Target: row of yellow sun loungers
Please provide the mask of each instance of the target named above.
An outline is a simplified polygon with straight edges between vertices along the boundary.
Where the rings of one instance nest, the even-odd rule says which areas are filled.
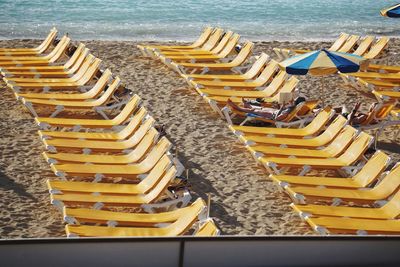
[[[378,38],[370,36],[361,37],[357,35],[350,35],[346,33],[341,33],[334,43],[328,49],[328,50],[336,52],[351,53],[356,55],[361,56],[367,59],[374,59],[381,55],[387,46],[390,38],[384,37]],[[311,52],[311,50],[297,49],[275,48],[273,49],[277,56],[279,60],[282,60],[298,54],[302,54],[304,53]]]
[[[381,151],[377,151],[371,156],[366,153],[373,141],[373,137],[348,125],[345,118],[339,115],[333,120],[334,111],[329,108],[325,108],[307,125],[298,129],[290,128],[272,128],[230,125],[233,132],[252,154],[257,161],[266,168],[272,180],[296,202],[290,206],[320,234],[398,234],[400,230],[400,222],[396,219],[399,212],[398,206],[400,193],[399,164],[392,166],[390,157]]]
[[[190,195],[182,180],[183,165],[169,152],[173,144],[164,136],[160,137],[159,131],[155,127],[155,121],[141,104],[139,96],[133,94],[123,86],[120,78],[113,76],[111,70],[101,70],[101,60],[91,55],[85,45],[72,46],[70,38],[65,35],[54,47],[57,31],[53,29],[43,43],[35,49],[0,49],[0,65],[3,78],[9,88],[14,91],[16,98],[24,104],[35,118],[37,125],[41,128],[39,135],[47,151],[42,154],[59,180],[51,179],[47,181],[52,204],[62,209],[66,224],[66,232],[68,237],[85,236],[174,236],[192,233],[199,236],[210,236],[220,233],[212,219],[208,217],[207,206],[203,200],[199,198],[189,205]],[[98,112],[104,118],[94,117],[86,111]]]

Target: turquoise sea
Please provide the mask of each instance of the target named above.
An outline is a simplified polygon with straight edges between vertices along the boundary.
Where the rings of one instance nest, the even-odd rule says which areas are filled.
[[[371,0],[210,0],[176,0],[172,1],[150,0],[118,0],[112,1],[90,0],[60,0],[52,1],[0,0],[0,39],[17,38],[36,38],[44,36],[51,26],[57,26],[61,31],[70,32],[74,38],[83,39],[157,40],[189,40],[196,36],[202,27],[206,25],[216,25],[236,31],[246,38],[253,40],[318,40],[335,38],[342,31],[352,33],[396,36],[400,36],[400,19],[393,19],[381,17],[379,13],[380,9],[395,4],[397,1]]]

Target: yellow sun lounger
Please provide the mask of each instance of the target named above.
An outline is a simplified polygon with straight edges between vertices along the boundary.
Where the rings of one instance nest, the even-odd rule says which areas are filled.
[[[229,127],[233,133],[237,136],[252,134],[257,135],[263,135],[269,137],[274,137],[278,136],[287,137],[300,138],[308,136],[312,136],[320,132],[323,128],[333,116],[336,113],[330,107],[326,107],[318,113],[314,119],[306,126],[302,128],[283,128],[263,127],[247,126],[233,125],[229,125]]]
[[[110,104],[110,100],[113,96],[116,91],[120,88],[121,84],[121,79],[117,76],[112,83],[108,87],[100,97],[96,99],[86,99],[85,101],[69,99],[65,100],[42,99],[38,99],[21,97],[22,102],[31,113],[35,117],[39,117],[38,112],[36,108],[38,107],[44,109],[47,113],[52,110],[55,110],[51,113],[50,117],[55,117],[60,113],[65,110],[92,110],[101,114],[102,114],[101,110],[104,108],[108,108],[106,105]]]
[[[92,99],[97,97],[104,91],[106,87],[112,80],[112,74],[110,70],[106,69],[102,74],[100,78],[98,79],[93,87],[87,91],[83,93],[60,93],[62,92],[56,93],[15,93],[16,99],[21,100],[22,98],[29,99],[44,99],[51,100],[49,99],[64,100],[68,100],[72,101]]]
[[[63,57],[68,48],[71,41],[68,37],[64,36],[60,41],[54,48],[50,53],[44,56],[18,57],[3,57],[0,61],[0,68],[5,68],[11,66],[17,67],[24,66],[47,66],[53,64]]]
[[[262,86],[268,82],[267,78],[271,78],[269,77],[261,78],[254,83],[250,82],[249,83],[243,82],[231,82],[226,85],[233,89],[226,89],[220,88],[216,89],[202,88],[196,89],[203,97],[212,95],[213,96],[239,97],[250,98],[267,98],[275,95],[284,84],[289,77],[287,73],[281,70],[272,80],[267,86]],[[245,90],[252,87],[253,86],[253,90]],[[237,87],[235,86],[250,86],[248,87]],[[254,90],[255,88],[259,88],[259,90]]]
[[[72,208],[64,207],[63,212],[64,221],[71,225],[81,225],[87,223],[95,223],[99,225],[104,225],[116,227],[117,226],[131,226],[138,227],[142,226],[147,227],[160,227],[168,225],[175,222],[187,213],[190,212],[202,213],[203,218],[198,218],[201,220],[205,219],[207,207],[200,197],[195,202],[186,207],[180,208],[170,211],[154,213],[119,212],[103,210],[98,210],[83,208]]]
[[[350,145],[357,133],[356,129],[348,125],[341,130],[341,131],[333,140],[333,141],[326,146],[322,146],[317,148],[292,148],[262,145],[247,146],[248,150],[252,153],[255,158],[275,156],[273,157],[288,157],[311,158],[331,158],[339,156],[346,148]]]
[[[160,160],[156,165],[139,183],[133,184],[104,183],[83,182],[77,181],[47,180],[47,184],[50,194],[75,193],[91,193],[96,192],[102,194],[107,194],[136,195],[145,194],[152,190],[154,187],[164,179],[168,179],[164,175],[170,168],[174,168],[171,161],[167,158],[163,158],[163,160]]]
[[[320,217],[316,218],[309,218],[305,221],[318,233],[322,235],[338,234],[367,235],[371,234],[376,235],[400,235],[400,220],[396,219],[381,220],[371,219],[340,218],[332,217]]]
[[[63,65],[59,66],[48,66],[26,67],[11,67],[2,69],[1,74],[6,78],[20,77],[29,78],[54,78],[52,77],[61,78],[66,78],[70,77],[75,74],[84,61],[86,57],[89,53],[89,49],[85,48],[84,44],[80,43],[73,54]]]
[[[339,52],[346,53],[350,53],[350,52],[355,46],[359,40],[360,38],[360,36],[356,35],[351,35],[346,41],[337,51]]]
[[[145,194],[118,194],[110,193],[110,194],[91,192],[85,193],[81,192],[77,193],[71,192],[51,193],[51,203],[59,208],[66,206],[79,206],[83,205],[90,206],[96,205],[93,207],[98,208],[106,206],[122,206],[127,207],[131,206],[142,207],[147,204],[155,203],[156,201],[165,196],[168,187],[176,175],[176,169],[173,167],[168,170],[164,175],[163,179],[148,192]],[[120,167],[119,164],[113,167]],[[126,184],[121,184],[122,188]]]
[[[0,48],[0,55],[2,56],[23,55],[39,55],[43,53],[50,47],[57,36],[57,29],[53,27],[50,31],[47,37],[43,40],[41,44],[36,47],[32,48]]]
[[[193,52],[194,55],[199,52],[201,52],[198,54],[208,54],[212,53],[213,48],[217,47],[224,33],[224,29],[216,28],[208,39],[201,48],[192,50],[185,49],[183,50],[176,49],[172,50],[166,50],[169,51],[175,51],[180,52],[178,51],[183,51],[188,55],[189,55]],[[154,55],[160,59],[160,58],[162,51],[156,51],[155,50]]]
[[[155,51],[164,50],[178,49],[181,50],[187,49],[189,50],[198,48],[202,46],[209,38],[215,29],[211,27],[206,27],[202,33],[197,40],[190,45],[174,46],[175,45],[170,46],[162,45],[138,45],[137,47],[140,49],[144,56],[149,56],[153,57]]]
[[[226,71],[231,70],[235,67],[242,65],[249,57],[251,55],[254,44],[250,42],[246,42],[240,51],[235,58],[228,62],[224,63],[171,63],[171,67],[179,73],[182,74],[187,74],[190,69],[190,74],[199,73],[203,74],[212,71]]]
[[[84,119],[62,118],[35,117],[35,121],[41,129],[46,129],[52,127],[58,127],[73,128],[74,131],[76,131],[83,127],[84,128],[110,128],[121,125],[128,120],[138,107],[140,103],[140,98],[138,95],[134,95],[125,106],[119,114],[112,119],[106,119],[108,120],[100,119]]]
[[[304,175],[312,169],[322,169],[326,170],[329,169],[341,171],[342,170],[349,173],[361,167],[354,164],[364,157],[364,153],[373,142],[373,137],[364,132],[361,132],[343,154],[336,158],[323,158],[319,159],[315,158],[290,158],[268,157],[262,157],[258,159],[264,166],[270,174],[280,174],[284,171],[288,171],[290,169],[301,169],[300,176]]]
[[[40,130],[38,131],[39,135],[42,140],[47,139],[59,138],[70,139],[93,140],[123,140],[128,138],[143,124],[145,120],[150,119],[150,117],[144,107],[141,107],[133,116],[132,118],[126,126],[122,126],[123,128],[119,131],[111,131],[107,130],[102,132],[82,132],[52,131]]]
[[[262,53],[255,61],[247,70],[245,73],[241,74],[234,73],[230,74],[194,74],[186,75],[182,74],[181,76],[192,86],[192,82],[196,84],[200,84],[204,81],[240,81],[253,80],[262,72],[265,65],[269,62],[270,58],[267,54]]]
[[[220,53],[229,42],[234,34],[231,30],[221,35],[219,34],[223,31],[220,29],[214,32],[210,38],[202,48],[198,50],[167,50],[155,52],[155,54],[159,59],[164,58],[163,63],[166,58],[175,61],[175,57],[179,58],[182,57],[214,56]]]
[[[243,102],[243,98],[250,99],[262,98],[265,103],[270,103],[279,101],[279,93],[292,93],[296,92],[296,88],[299,82],[299,80],[293,76],[289,78],[285,75],[279,76],[278,74],[266,88],[260,91],[255,90],[251,91],[228,90],[208,89],[207,94],[203,94],[202,95],[204,100],[209,103],[214,110],[220,110],[221,108],[226,106],[228,112],[230,111],[235,114],[241,116],[242,112],[234,110],[227,106],[226,105],[228,100],[230,100],[235,103],[239,104]],[[311,103],[312,101],[307,101],[307,105]],[[203,92],[203,89],[199,89],[198,91]],[[224,113],[224,110],[221,111]],[[226,114],[223,115],[226,117]]]
[[[301,139],[297,138],[273,137],[269,137],[257,135],[251,135],[239,136],[239,140],[243,142],[246,145],[251,146],[265,144],[263,145],[268,145],[296,147],[301,147],[305,148],[325,146],[325,145],[330,143],[339,133],[343,127],[347,124],[347,120],[342,116],[339,115],[320,135],[314,137]]]
[[[220,235],[220,231],[215,224],[214,220],[213,220],[210,218],[208,218],[208,219],[202,222],[200,222],[200,226],[194,234],[194,236],[218,236]]]
[[[147,132],[151,130],[157,132],[153,127],[156,121],[151,117],[150,117],[126,140],[82,140],[76,139],[76,140],[57,138],[50,139],[46,139],[42,140],[47,150],[54,153],[58,151],[71,151],[82,150],[87,154],[93,151],[117,152],[119,151],[128,150],[136,146],[143,138]]]
[[[381,55],[381,53],[385,50],[388,45],[390,39],[387,37],[382,37],[374,44],[373,44],[369,51],[362,55],[364,58],[369,59],[374,59]]]
[[[372,92],[376,97],[379,101],[397,100],[400,99],[400,92],[396,91],[389,91],[373,90]]]
[[[68,237],[87,236],[95,236],[99,237],[104,236],[117,236],[121,237],[144,236],[177,236],[185,234],[198,220],[206,216],[205,213],[207,208],[204,202],[200,199],[193,204],[192,209],[188,210],[180,215],[176,221],[163,227],[151,227],[147,228],[143,227],[115,227],[99,226],[77,225],[66,225],[66,232]]]
[[[360,42],[358,45],[358,46],[354,52],[352,53],[359,56],[361,56],[367,52],[370,48],[375,39],[375,37],[371,36],[365,36]]]
[[[317,205],[314,204],[302,205],[291,204],[291,207],[298,213],[301,218],[305,219],[313,217],[327,216],[334,217],[350,217],[354,218],[377,219],[394,219],[398,217],[400,213],[399,200],[400,202],[400,191],[397,191],[390,200],[380,202],[378,206],[372,207],[359,207],[339,206]]]
[[[261,90],[261,89],[266,87],[267,82],[268,82],[280,71],[278,64],[275,60],[271,60],[265,65],[264,69],[257,78],[253,80],[239,81],[211,81],[199,80],[191,81],[190,84],[200,93],[207,94],[207,88],[213,91],[217,90],[241,89],[243,90],[248,89],[257,89]]]
[[[271,174],[269,177],[282,188],[293,185],[298,186],[312,186],[316,187],[339,188],[360,188],[368,186],[379,179],[381,174],[387,167],[390,162],[390,157],[381,151],[377,151],[366,163],[359,172],[349,178],[337,177],[304,176],[284,175],[279,175]]]
[[[316,201],[328,201],[338,206],[342,201],[360,204],[371,204],[382,201],[386,201],[392,194],[398,191],[400,184],[400,165],[398,164],[382,178],[378,184],[370,188],[366,187],[358,188],[320,188],[296,186],[285,187],[286,191],[293,200],[297,203],[305,204]]]
[[[75,82],[81,78],[81,77],[88,69],[93,62],[95,58],[93,55],[88,55],[84,60],[82,64],[78,68],[76,73],[70,77],[65,78],[59,77],[52,78],[36,77],[32,78],[26,77],[4,77],[3,80],[8,84],[12,84],[16,85],[28,83],[40,83],[71,82]]]
[[[172,62],[188,62],[192,63],[201,62],[217,62],[222,59],[226,60],[226,59],[234,50],[236,45],[240,39],[240,35],[234,34],[230,37],[226,33],[224,37],[221,41],[219,45],[213,50],[212,49],[212,54],[206,55],[180,55],[182,56],[176,55],[166,55],[164,54],[159,57],[162,62],[168,65]],[[217,53],[213,52],[218,51],[221,45],[225,43],[224,48]],[[225,42],[225,39],[228,39],[228,42]]]
[[[295,55],[298,54],[302,54],[306,53],[311,52],[311,50],[299,49],[293,49],[277,48],[273,48],[273,50],[276,54],[277,55],[279,60],[285,59]],[[346,42],[349,39],[350,35],[345,33],[341,33],[339,37],[335,41],[328,50],[332,51],[336,51],[340,49]]]
[[[161,138],[156,144],[156,140],[158,136],[157,131],[153,128],[154,130],[149,131],[143,139],[139,142],[135,148],[125,154],[121,155],[117,155],[87,154],[59,153],[43,153],[45,158],[48,163],[60,164],[69,163],[82,163],[105,164],[128,164],[135,163],[139,161],[143,158],[149,156],[157,155],[161,156],[169,151],[171,144],[166,137]]]
[[[28,73],[44,73],[50,75],[50,72],[62,73],[66,73],[73,67],[80,66],[85,58],[89,53],[89,49],[85,48],[85,46],[81,43],[77,48],[74,53],[64,64],[60,64],[56,65],[57,63],[52,64],[48,66],[23,66],[15,67],[17,66],[0,67],[2,75],[11,77],[16,76],[20,73],[28,75]]]
[[[147,157],[141,161],[137,163],[128,165],[114,165],[110,164],[106,165],[82,164],[74,163],[76,164],[52,164],[51,168],[58,177],[64,178],[68,176],[84,177],[88,177],[93,176],[97,180],[100,178],[107,176],[108,177],[131,177],[138,174],[142,174],[146,173],[152,169],[157,163],[157,162],[165,157],[169,158],[170,155],[165,154],[161,158],[157,155],[153,155]]]
[[[95,76],[98,72],[102,61],[100,59],[91,57],[91,59],[88,63],[82,65],[81,71],[74,75],[74,78],[67,78],[56,80],[58,79],[50,79],[46,81],[40,82],[40,78],[36,83],[33,78],[33,82],[7,82],[7,85],[15,92],[20,92],[21,90],[28,91],[35,91],[42,90],[43,92],[47,92],[51,90],[64,90],[85,89],[85,87]]]

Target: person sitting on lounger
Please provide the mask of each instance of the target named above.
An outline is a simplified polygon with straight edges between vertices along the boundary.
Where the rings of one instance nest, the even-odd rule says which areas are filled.
[[[291,101],[287,104],[280,105],[278,104],[271,107],[260,107],[252,105],[252,102],[243,100],[243,107],[241,107],[236,104],[229,99],[228,98],[227,104],[233,109],[241,112],[253,114],[257,115],[263,118],[273,120],[280,121],[285,119],[296,107],[298,105],[307,100],[303,97],[297,97],[295,100]]]

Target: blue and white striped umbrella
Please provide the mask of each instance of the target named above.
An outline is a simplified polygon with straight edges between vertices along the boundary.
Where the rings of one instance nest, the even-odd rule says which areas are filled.
[[[396,4],[396,5],[390,7],[382,10],[380,12],[382,16],[390,17],[392,18],[396,18],[400,17],[400,4]]]
[[[297,75],[304,75],[308,74],[315,75],[324,75],[333,74],[339,71],[343,73],[355,72],[359,71],[360,67],[365,58],[352,54],[338,52],[334,52],[323,49],[322,50],[318,50],[292,57],[280,63],[280,67],[290,74]]]

